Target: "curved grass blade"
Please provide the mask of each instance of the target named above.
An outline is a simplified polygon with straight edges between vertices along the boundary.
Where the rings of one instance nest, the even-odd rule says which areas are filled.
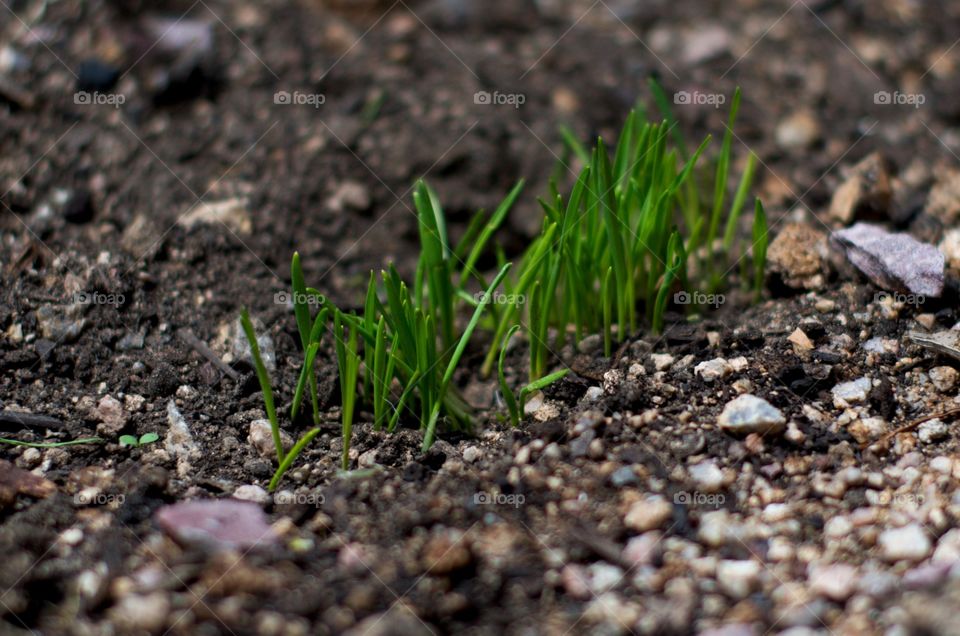
[[[501,346],[498,362],[498,376],[501,392],[507,406],[511,421],[512,427],[518,427],[520,420],[520,411],[512,391],[506,381],[504,370],[504,365],[505,357],[510,340],[515,333],[521,328],[520,325],[514,325],[508,332]]]
[[[321,432],[321,428],[314,428],[303,436],[290,450],[281,461],[268,486],[268,491],[273,493],[283,476],[306,446]]]
[[[16,446],[35,448],[54,448],[78,445],[105,443],[107,440],[97,437],[83,438],[61,442],[27,442],[6,438],[0,438],[0,443]]]
[[[283,461],[283,450],[279,427],[269,375],[263,362],[253,326],[246,308],[242,308],[241,313],[241,324],[251,349],[251,353],[262,394],[278,458],[278,463]]]
[[[475,310],[467,326],[461,336],[454,352],[450,358],[447,367],[440,385],[439,394],[441,398],[436,401],[430,414],[421,451],[426,452],[432,446],[436,433],[436,427],[442,401],[442,397],[445,393],[452,379],[458,363],[464,352],[471,336],[479,321],[484,309],[493,297],[493,293],[499,286],[511,267],[509,262],[499,272],[487,289],[481,302]]]

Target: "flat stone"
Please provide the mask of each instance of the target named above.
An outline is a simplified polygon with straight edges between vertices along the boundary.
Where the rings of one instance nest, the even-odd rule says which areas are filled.
[[[782,432],[786,426],[786,419],[781,411],[762,398],[749,394],[744,394],[727,403],[717,421],[720,428],[730,433],[744,435],[752,433],[765,434],[776,434]]]
[[[689,468],[689,472],[691,477],[699,488],[708,493],[714,493],[720,490],[723,484],[723,472],[713,460],[707,460],[694,465]]]
[[[233,498],[244,501],[249,501],[260,505],[264,505],[269,502],[270,496],[265,489],[259,486],[250,484],[251,485],[240,485],[233,493]]]
[[[783,228],[769,245],[767,256],[767,271],[778,278],[788,287],[799,290],[816,290],[824,287],[830,271],[828,242],[826,233],[803,223],[790,223]]]
[[[889,529],[881,533],[878,540],[882,555],[885,560],[892,562],[903,560],[912,561],[919,561],[927,557],[931,550],[931,541],[929,536],[922,526],[916,523],[912,523],[901,528]]]
[[[673,515],[673,505],[662,497],[653,494],[632,504],[623,520],[627,527],[638,532],[646,532],[663,526]]]
[[[843,409],[855,404],[863,403],[867,400],[869,393],[872,388],[872,383],[870,379],[865,376],[856,380],[842,383],[835,385],[831,391],[834,401],[834,406],[839,409]]]
[[[247,440],[258,452],[265,459],[276,459],[277,454],[270,421],[265,419],[259,419],[251,422],[249,427]],[[294,444],[293,439],[285,432],[281,430],[280,435],[284,452],[288,451]]]
[[[874,224],[858,223],[850,228],[834,232],[831,238],[844,252],[849,260],[877,286],[889,290],[905,292],[927,297],[939,297],[943,291],[945,261],[944,256],[936,247],[918,241],[906,233],[893,234]]]
[[[879,153],[875,152],[866,157],[854,166],[848,178],[835,192],[829,208],[829,215],[838,222],[847,225],[856,218],[871,217],[886,218],[893,196],[892,183],[887,160]]]
[[[917,438],[923,443],[930,443],[938,440],[943,439],[949,435],[949,430],[946,424],[941,420],[937,418],[923,423],[917,428]]]
[[[723,358],[717,358],[715,359],[699,363],[694,369],[695,373],[705,381],[711,383],[726,377],[734,370],[727,360]]]
[[[108,435],[116,435],[123,429],[127,422],[127,418],[122,405],[118,400],[109,395],[105,395],[100,400],[95,410],[95,416],[101,422],[97,427],[98,433]]]
[[[949,392],[956,386],[958,375],[957,370],[949,366],[938,366],[930,369],[928,373],[931,381],[939,392],[945,393]]]
[[[234,499],[205,499],[177,503],[162,507],[153,515],[160,527],[178,541],[185,544],[191,544],[214,550],[228,549],[233,550],[243,550],[274,543],[278,540],[259,505]]]
[[[745,598],[752,592],[757,582],[762,567],[759,562],[752,560],[723,560],[717,564],[717,580],[722,590],[729,596],[737,600]]]
[[[808,579],[809,586],[814,593],[835,601],[841,602],[845,601],[856,591],[858,580],[858,573],[855,567],[845,564],[816,565],[810,568]]]

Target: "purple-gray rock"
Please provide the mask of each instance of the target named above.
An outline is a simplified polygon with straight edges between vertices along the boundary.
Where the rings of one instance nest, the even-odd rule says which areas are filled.
[[[853,226],[833,233],[832,239],[844,252],[848,259],[876,285],[885,289],[939,298],[943,289],[945,260],[943,254],[934,246],[920,242],[906,234],[893,234],[878,226],[866,223],[858,223]]]
[[[177,503],[160,508],[155,514],[155,520],[162,529],[182,544],[198,545],[210,550],[241,550],[251,548],[259,544],[264,545],[275,543],[278,539],[261,508],[254,503],[232,499],[204,499]]]

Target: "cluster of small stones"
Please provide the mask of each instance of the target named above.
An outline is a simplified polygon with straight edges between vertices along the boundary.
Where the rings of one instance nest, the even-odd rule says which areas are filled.
[[[270,495],[263,489],[269,471],[256,483],[219,482],[223,489],[272,512],[272,534],[294,551],[336,550],[338,574],[395,581],[398,570],[439,582],[471,567],[479,578],[501,576],[515,557],[535,550],[545,567],[541,584],[583,604],[581,627],[603,633],[657,633],[754,634],[757,626],[775,625],[793,636],[828,629],[836,633],[907,633],[920,619],[902,601],[906,592],[925,593],[960,579],[960,501],[954,485],[960,476],[960,459],[946,422],[935,419],[862,452],[896,427],[876,410],[871,400],[887,375],[906,369],[893,391],[897,415],[934,413],[953,406],[958,377],[954,367],[915,364],[926,352],[895,338],[873,336],[872,325],[895,317],[904,309],[886,297],[850,315],[836,309],[844,301],[810,295],[798,301],[802,315],[773,319],[763,351],[721,356],[722,334],[707,333],[710,349],[699,356],[633,349],[586,394],[569,419],[563,406],[539,394],[527,405],[533,430],[548,431],[515,443],[511,433],[489,431],[456,447],[440,439],[436,447],[447,457],[431,484],[456,484],[469,474],[492,489],[459,501],[438,490],[428,508],[402,511],[425,528],[392,548],[350,541],[337,533],[318,484],[333,477],[327,465],[306,460],[291,471],[281,493]],[[110,582],[107,618],[127,630],[161,631],[175,614],[186,626],[199,617],[171,611],[190,602],[186,592],[169,595],[166,565],[181,559],[178,547],[152,534],[133,571]],[[761,367],[785,348],[815,366],[844,363],[865,373],[839,381],[819,396],[796,397]],[[199,448],[178,405],[190,404],[191,392],[184,387],[165,407],[169,425],[167,438],[140,456],[145,469],[166,468],[163,479],[181,479]],[[251,617],[225,592],[211,597],[212,612],[231,626],[253,620],[262,633],[309,634],[310,622],[261,609]],[[358,482],[355,502],[334,502],[334,508],[364,513],[366,501],[418,501],[421,486],[387,470],[379,478]],[[231,589],[253,594],[285,582],[275,569],[250,567],[226,553],[205,565],[204,581],[229,571]],[[338,631],[361,633],[365,623],[353,620],[375,606],[380,583],[370,580],[352,587],[344,608],[328,610],[320,620]],[[260,412],[237,413],[234,429],[247,431],[249,447],[231,433],[221,440],[224,450],[246,448],[253,461],[268,462],[272,452]],[[114,471],[83,469],[69,479],[69,490],[88,502],[128,487],[114,483]],[[590,521],[605,545],[601,561],[570,540],[571,519]],[[21,466],[42,471],[64,463],[66,449],[26,449],[17,460]],[[89,404],[106,425],[141,406],[103,397]],[[649,408],[609,412],[602,402],[624,403],[642,385]],[[436,601],[455,614],[469,602],[438,583]],[[81,574],[81,594],[100,594],[104,573],[94,569]],[[298,527],[285,512],[287,504],[317,507]],[[827,450],[811,450],[807,444],[817,431],[838,436]],[[85,530],[79,527],[62,537],[60,551],[82,543]],[[361,467],[377,466],[377,450],[353,452]],[[89,519],[101,519],[118,506],[89,506]],[[909,326],[930,330],[934,316],[919,314]],[[395,620],[414,634],[421,624],[404,614]],[[568,627],[574,619],[557,605],[557,623]],[[203,488],[191,486],[178,499],[205,496]]]
[[[625,391],[643,375],[653,403],[674,404],[689,382],[704,392],[690,399],[711,410],[694,407],[668,418],[656,408],[641,413],[585,411],[568,432],[571,465],[558,461],[567,456],[562,447],[537,440],[519,449],[515,462],[526,485],[542,481],[561,498],[553,507],[557,515],[603,516],[603,506],[611,506],[626,537],[617,560],[566,564],[554,575],[567,593],[588,603],[585,618],[613,633],[648,633],[695,628],[706,634],[753,634],[756,625],[772,624],[791,633],[904,633],[928,619],[898,603],[905,593],[933,593],[948,581],[960,581],[960,496],[954,485],[960,476],[960,457],[946,441],[952,434],[946,423],[936,418],[886,439],[895,427],[870,402],[883,377],[907,367],[906,378],[893,390],[898,413],[931,414],[956,406],[957,371],[951,366],[914,366],[918,358],[902,356],[909,343],[871,335],[871,324],[896,317],[905,307],[883,297],[852,316],[836,311],[837,302],[811,294],[802,301],[808,315],[791,324],[770,326],[801,359],[856,363],[866,374],[836,383],[819,402],[813,394],[787,414],[763,397],[790,394],[752,361],[763,356],[697,359],[656,352],[630,364],[628,373],[609,372],[602,393]],[[655,456],[666,438],[694,450],[683,460],[663,457],[666,480],[647,464],[627,464],[619,459],[631,444]],[[620,488],[617,502],[596,502],[576,486],[586,471]],[[803,449],[813,429],[840,436],[824,453]],[[719,429],[729,441],[725,450],[711,448],[702,436]],[[611,446],[600,430],[634,430],[619,437],[636,441]],[[932,329],[934,316],[919,314],[911,327]],[[782,461],[763,455],[773,445],[787,448]],[[678,531],[687,524],[694,529],[693,536]],[[914,356],[929,355],[911,346]],[[621,387],[610,386],[613,373]],[[831,323],[843,330],[823,329]]]

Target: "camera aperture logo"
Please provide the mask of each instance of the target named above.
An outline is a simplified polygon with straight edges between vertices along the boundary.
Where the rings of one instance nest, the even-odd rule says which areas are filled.
[[[296,505],[313,506],[318,507],[324,505],[325,501],[325,496],[321,493],[296,493],[288,491],[282,491],[275,494],[273,498],[275,505]]]
[[[724,504],[726,498],[724,494],[720,493],[704,493],[697,491],[680,491],[674,494],[674,503],[677,505],[692,506],[690,505],[701,506],[706,506],[718,508]]]
[[[707,294],[697,291],[691,292],[682,291],[675,293],[673,299],[675,304],[680,305],[687,305],[710,306],[717,308],[725,303],[725,295],[721,294]]]
[[[489,294],[486,292],[479,292],[474,295],[474,298],[477,303],[487,302],[488,304],[503,305],[522,305],[526,303],[526,296],[522,294],[515,294],[511,293],[505,294],[499,291],[495,291]]]
[[[74,495],[73,500],[74,505],[81,506],[105,506],[114,505],[121,506],[125,501],[125,495],[121,494],[113,494],[103,493],[97,488],[86,488],[79,491]]]
[[[287,91],[277,91],[274,95],[274,104],[279,105],[284,105],[311,106],[318,109],[325,103],[326,99],[324,94],[295,91],[291,92]]]
[[[906,294],[898,292],[877,292],[874,297],[874,301],[878,303],[884,303],[888,301],[897,304],[919,306],[924,304],[926,300],[925,296],[921,294],[914,294],[912,293]]]
[[[881,491],[877,497],[877,503],[881,505],[890,506],[913,507],[918,507],[923,506],[926,501],[925,495],[921,493],[896,493],[888,491]]]
[[[721,93],[707,93],[699,91],[679,91],[674,94],[674,104],[681,105],[711,106],[717,109],[721,106],[726,103],[726,96]]]
[[[104,93],[97,91],[90,92],[86,91],[79,91],[74,94],[74,104],[81,105],[111,106],[117,109],[125,103],[126,98],[123,94],[115,93]]]
[[[510,506],[517,508],[525,504],[525,496],[521,494],[490,493],[481,491],[474,494],[473,500],[475,505],[489,505]]]
[[[899,91],[879,91],[874,94],[874,103],[878,105],[884,105],[911,106],[918,110],[921,106],[926,103],[926,96],[921,93],[903,93]]]
[[[478,105],[493,105],[500,106],[504,105],[511,106],[518,110],[526,101],[526,96],[522,93],[502,93],[498,91],[491,93],[487,91],[479,91],[474,94],[474,103]]]
[[[78,292],[74,294],[73,299],[76,304],[97,305],[109,305],[115,308],[125,304],[125,295],[121,293],[103,293],[95,291],[93,292]]]
[[[299,292],[281,291],[274,294],[274,304],[281,305],[314,305],[319,306],[325,304],[325,299],[314,294],[307,293],[305,294]]]

